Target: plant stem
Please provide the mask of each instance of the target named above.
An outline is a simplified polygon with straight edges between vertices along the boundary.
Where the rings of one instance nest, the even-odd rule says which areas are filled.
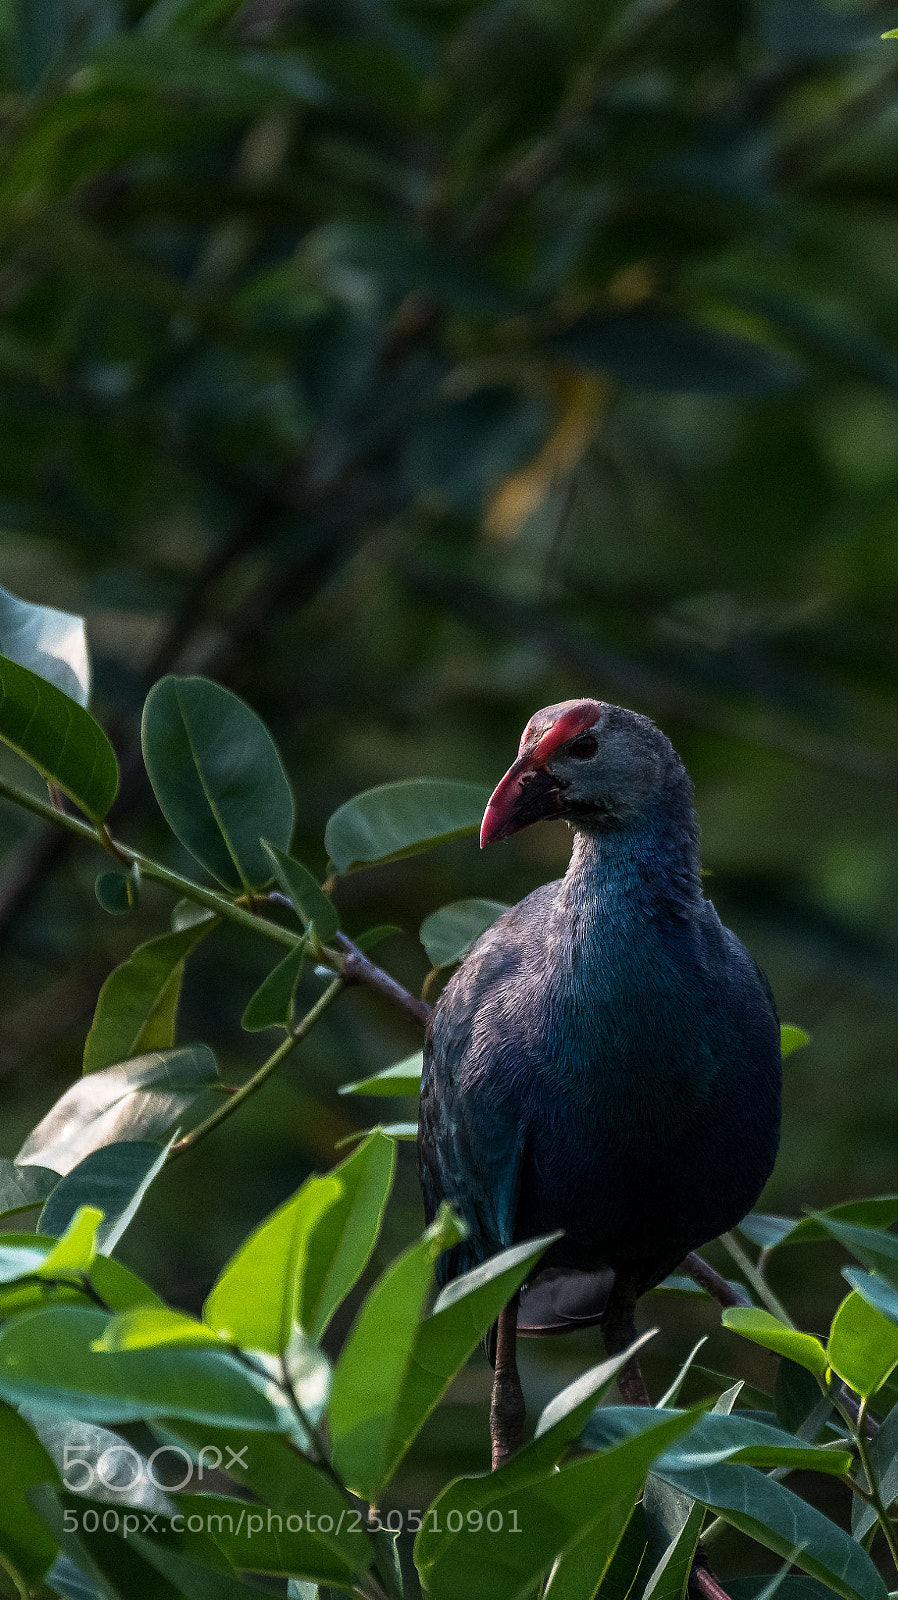
[[[229,1117],[252,1095],[258,1091],[298,1044],[305,1038],[345,986],[343,977],[337,976],[306,1014],[256,1072],[218,1107],[212,1114],[172,1147],[170,1160],[192,1148]]]
[[[898,1530],[889,1515],[883,1501],[870,1456],[865,1426],[867,1398],[861,1397],[856,1428],[852,1429],[861,1466],[867,1480],[870,1502],[876,1512],[877,1518],[886,1540],[897,1572],[898,1572]]]
[[[769,1311],[788,1326],[794,1328],[794,1321],[742,1246],[732,1233],[723,1233],[721,1240],[736,1263]]]
[[[68,813],[59,812],[47,801],[0,778],[0,798],[5,798],[110,853],[125,866],[137,864],[142,875],[238,924],[290,948],[300,941],[301,935],[251,913],[223,894],[202,886],[112,838],[104,823],[98,829],[86,821]]]

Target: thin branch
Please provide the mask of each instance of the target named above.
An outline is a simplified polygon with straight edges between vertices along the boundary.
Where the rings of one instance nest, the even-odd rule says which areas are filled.
[[[172,1147],[169,1161],[191,1149],[228,1118],[249,1098],[258,1092],[298,1044],[304,1040],[345,986],[343,979],[337,976],[306,1014],[256,1072],[212,1114]]]
[[[722,1305],[726,1307],[750,1307],[751,1303],[750,1298],[731,1284],[696,1252],[690,1252],[682,1263],[682,1269],[694,1282]]]
[[[363,984],[379,992],[421,1024],[426,1025],[432,1009],[427,1002],[415,996],[401,985],[384,970],[368,959],[360,949],[344,934],[338,933],[334,940],[346,954],[340,969],[344,982],[348,984]]]

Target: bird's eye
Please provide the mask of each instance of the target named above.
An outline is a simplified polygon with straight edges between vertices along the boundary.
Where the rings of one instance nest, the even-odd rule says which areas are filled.
[[[593,735],[585,735],[575,740],[569,747],[568,754],[576,759],[589,759],[596,753],[598,746],[598,740]]]

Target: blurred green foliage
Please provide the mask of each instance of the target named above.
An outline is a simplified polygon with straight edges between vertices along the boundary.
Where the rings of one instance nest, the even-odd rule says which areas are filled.
[[[322,873],[324,823],[338,805],[372,784],[425,775],[491,785],[510,763],[523,723],[538,706],[581,693],[632,705],[659,721],[683,754],[697,788],[709,893],[768,970],[784,1017],[810,1029],[814,1045],[789,1061],[783,1151],[764,1206],[786,1211],[895,1188],[898,846],[894,824],[898,545],[898,46],[880,40],[895,7],[854,0],[257,0],[5,0],[0,9],[0,583],[14,593],[88,617],[98,715],[116,743],[124,778],[111,823],[128,841],[186,865],[148,799],[136,729],[146,690],[166,672],[205,673],[241,693],[272,727],[299,800],[293,854]],[[371,1104],[335,1092],[418,1048],[416,1027],[360,991],[335,1008],[279,1080],[155,1186],[124,1249],[176,1303],[195,1311],[231,1248],[314,1167],[325,1168]],[[92,855],[4,805],[0,1064],[9,1152],[77,1075],[100,984],[138,942],[168,931],[170,901],[146,885],[139,909],[111,918],[94,899]],[[415,990],[431,966],[416,936],[424,916],[461,898],[509,902],[564,867],[568,835],[546,826],[480,858],[471,839],[347,878],[337,896],[350,933],[387,921],[404,929],[377,957]],[[186,976],[179,1037],[213,1044],[232,1082],[264,1058],[268,1036],[242,1035],[239,1017],[269,969],[265,952],[231,928],[196,948]],[[485,1460],[487,1368],[471,1365],[409,1459],[407,1494],[420,1504],[453,1468]],[[526,1383],[538,1399],[584,1362],[584,1340],[528,1352]],[[405,1146],[379,1265],[418,1229],[416,1182]],[[668,1297],[663,1313],[676,1347],[708,1322]],[[832,1312],[839,1290],[806,1284],[805,1327]],[[713,1362],[732,1360],[732,1340],[716,1334]]]

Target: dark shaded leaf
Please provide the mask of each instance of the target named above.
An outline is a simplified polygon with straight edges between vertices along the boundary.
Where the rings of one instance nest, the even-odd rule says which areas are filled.
[[[805,371],[795,359],[774,348],[757,344],[717,328],[645,307],[583,318],[552,341],[559,352],[575,365],[601,368],[627,384],[711,395],[728,395],[751,398],[778,392],[801,381]]]
[[[434,968],[442,968],[459,962],[486,929],[509,908],[506,904],[484,899],[468,899],[451,903],[430,914],[420,926],[420,939]]]
[[[156,683],[145,703],[142,726],[144,760],[159,804],[176,836],[205,868],[234,894],[250,893],[271,881],[271,864],[259,840],[263,835],[286,849],[295,823],[293,796],[275,745],[261,720],[239,697],[206,678],[169,676]]]
[[[366,865],[403,858],[478,831],[490,791],[483,786],[448,780],[417,779],[382,785],[358,795],[341,806],[329,819],[325,833],[325,846],[336,870],[342,874]]]
[[[153,1050],[165,1050],[174,1045],[177,1010],[186,957],[203,936],[215,925],[215,919],[203,919],[185,930],[162,935],[139,946],[128,959],[112,972],[101,988],[92,1024],[85,1043],[83,1071],[91,1073]]]
[[[168,1151],[153,1143],[140,1141],[124,1141],[107,1145],[92,1151],[58,1183],[40,1216],[37,1231],[49,1235],[63,1233],[80,1206],[96,1206],[104,1215],[98,1232],[98,1243],[102,1251],[111,1252],[131,1221],[145,1192],[164,1164]]]

